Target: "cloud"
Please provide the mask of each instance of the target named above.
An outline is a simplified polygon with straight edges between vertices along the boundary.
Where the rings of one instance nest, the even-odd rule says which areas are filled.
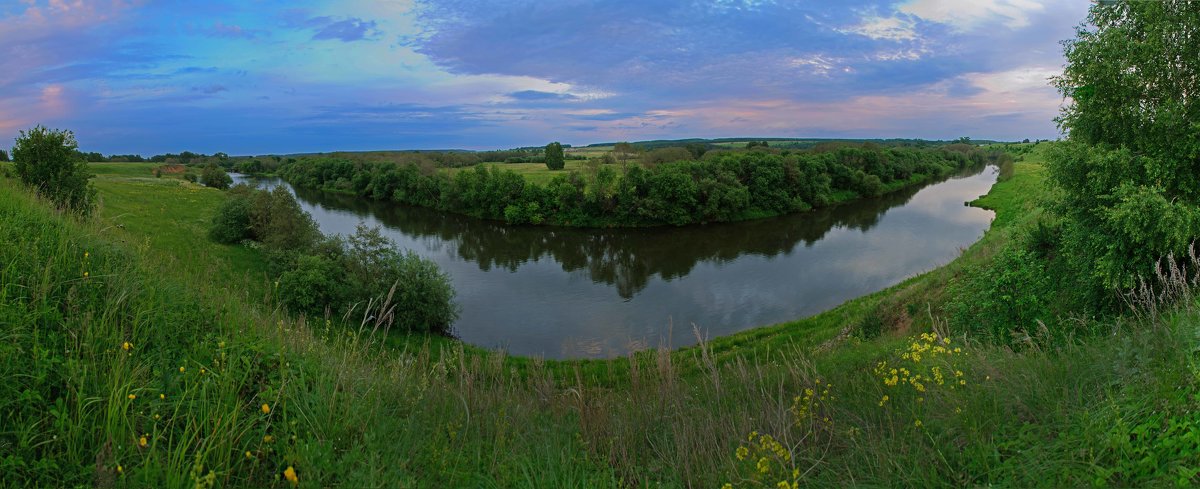
[[[1030,24],[1030,17],[1043,11],[1045,7],[1042,3],[1032,0],[911,0],[899,6],[898,11],[931,21],[949,25],[957,31],[966,31],[987,23],[999,23],[1011,29],[1026,27]]]
[[[914,22],[910,19],[898,17],[881,17],[872,15],[865,18],[859,23],[842,31],[857,34],[875,40],[906,41],[912,41],[918,39]]]
[[[524,90],[510,93],[506,95],[518,101],[572,101],[579,100],[578,96],[568,93],[559,93],[534,90]]]
[[[281,17],[285,26],[310,30],[314,31],[311,40],[339,40],[345,42],[349,42],[378,39],[381,33],[375,20],[366,20],[355,17],[309,16],[308,11],[300,9],[294,9],[284,12]]]

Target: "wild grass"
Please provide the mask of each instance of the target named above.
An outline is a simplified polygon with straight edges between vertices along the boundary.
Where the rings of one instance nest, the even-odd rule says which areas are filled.
[[[1190,293],[1154,297],[1155,313],[1097,324],[1107,334],[1064,340],[1034,333],[1018,348],[947,330],[937,304],[966,261],[983,260],[1025,224],[1041,191],[1039,166],[1023,163],[982,202],[997,210],[996,227],[954,263],[815,317],[708,341],[684,350],[661,348],[610,361],[552,362],[507,356],[430,338],[393,339],[385,319],[390,306],[385,297],[343,318],[310,321],[280,312],[268,294],[238,292],[236,250],[197,239],[193,215],[211,211],[216,190],[189,194],[188,186],[100,178],[102,216],[92,222],[58,214],[8,180],[0,179],[0,369],[0,480],[12,486],[263,487],[303,487],[737,487],[852,486],[1045,486],[1193,484],[1200,457],[1195,359],[1198,317]],[[863,334],[863,319],[880,312],[878,332]],[[928,354],[940,345],[955,354]]]

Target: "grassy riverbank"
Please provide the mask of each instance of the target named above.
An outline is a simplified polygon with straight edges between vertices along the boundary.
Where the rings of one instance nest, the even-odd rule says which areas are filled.
[[[0,183],[0,313],[4,411],[0,424],[0,473],[17,485],[290,487],[290,474],[301,487],[662,487],[776,486],[783,481],[815,486],[1025,486],[1137,485],[1195,482],[1200,428],[1195,428],[1196,371],[1192,359],[1200,317],[1188,307],[1162,315],[1092,324],[1108,333],[1054,342],[1034,333],[1022,342],[1004,344],[945,328],[944,308],[953,283],[1028,232],[1038,219],[1045,175],[1036,152],[976,203],[997,211],[992,229],[953,263],[811,318],[760,328],[678,351],[649,351],[610,361],[546,362],[500,355],[426,337],[384,338],[359,316],[331,323],[297,320],[276,309],[255,249],[211,244],[203,234],[222,193],[172,178],[139,177],[136,167],[93,165],[101,200],[100,216],[87,222],[55,214],[7,178]],[[891,383],[891,369],[925,377],[920,391],[911,383]]]

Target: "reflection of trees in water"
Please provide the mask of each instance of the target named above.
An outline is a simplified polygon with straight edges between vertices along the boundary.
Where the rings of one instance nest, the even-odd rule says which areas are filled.
[[[836,226],[867,232],[889,209],[906,204],[922,187],[915,186],[875,198],[793,215],[744,222],[686,226],[677,228],[617,229],[591,229],[515,226],[458,215],[306,189],[294,189],[300,199],[323,207],[348,210],[360,215],[372,215],[387,226],[413,236],[438,239],[453,244],[459,257],[474,262],[483,270],[498,268],[514,271],[523,263],[544,257],[552,258],[568,272],[584,270],[593,281],[615,287],[622,298],[629,299],[645,288],[652,276],[670,279],[685,276],[701,261],[724,263],[746,254],[755,254],[769,257],[792,251],[800,242],[809,247]],[[974,175],[979,167],[952,177],[957,178]]]

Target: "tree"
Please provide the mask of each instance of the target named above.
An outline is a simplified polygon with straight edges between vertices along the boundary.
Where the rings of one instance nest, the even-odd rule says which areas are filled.
[[[545,147],[545,165],[551,170],[560,170],[564,168],[565,164],[564,153],[562,145],[558,142],[552,142]]]
[[[1200,232],[1200,124],[1200,98],[1200,41],[1200,4],[1183,0],[1166,0],[1158,2],[1102,2],[1091,5],[1086,23],[1077,29],[1075,38],[1064,43],[1066,63],[1063,74],[1051,80],[1068,101],[1056,122],[1069,135],[1067,142],[1055,145],[1049,159],[1049,179],[1060,191],[1052,209],[1062,216],[1061,253],[1079,273],[1096,280],[1096,297],[1112,297],[1111,290],[1132,287],[1139,276],[1151,275],[1159,259],[1170,254],[1180,256]]]
[[[637,148],[627,142],[619,142],[614,145],[613,153],[617,154],[617,158],[622,162],[622,172],[624,173],[627,168],[627,161],[637,153]]]
[[[209,164],[202,169],[201,178],[201,183],[206,186],[223,190],[228,189],[232,183],[232,178],[219,166],[215,164]]]
[[[93,208],[96,192],[89,180],[91,176],[86,163],[79,156],[77,143],[72,132],[67,130],[52,130],[39,125],[27,131],[21,130],[11,153],[17,175],[23,183],[34,188],[37,193],[51,200],[58,206],[86,214],[90,213]]]
[[[7,152],[4,150],[0,149],[0,161],[6,162],[9,161],[9,157]]]

